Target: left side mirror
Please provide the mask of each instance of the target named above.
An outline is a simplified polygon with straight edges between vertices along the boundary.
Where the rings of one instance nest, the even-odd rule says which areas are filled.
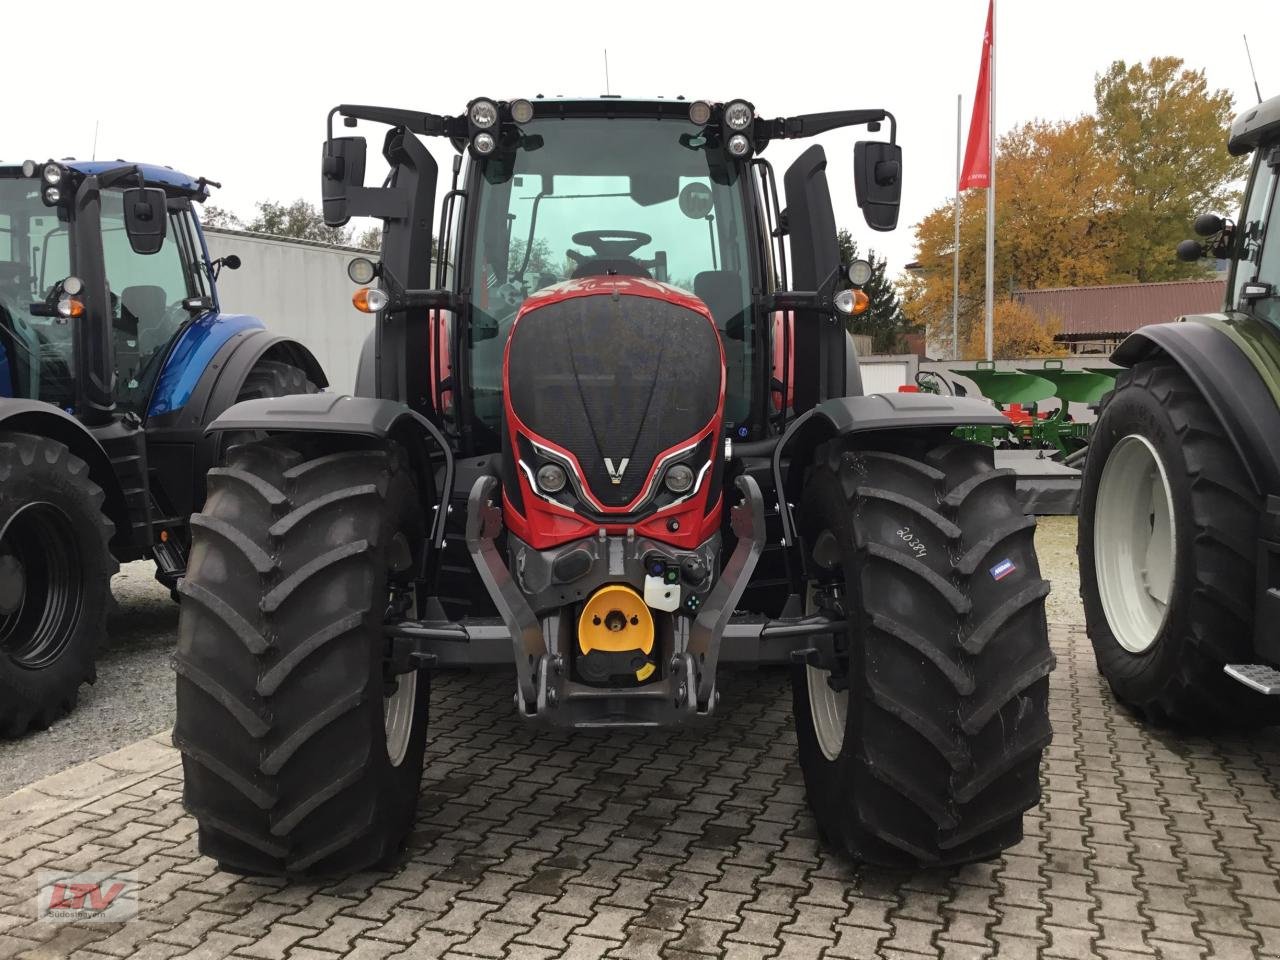
[[[139,255],[154,255],[160,250],[166,237],[167,223],[166,194],[162,188],[138,188],[125,189],[122,194],[125,228],[132,250]]]
[[[854,161],[855,187],[857,202],[869,227],[878,231],[892,231],[897,225],[902,187],[902,151],[899,144],[881,141],[860,141],[855,144]]]

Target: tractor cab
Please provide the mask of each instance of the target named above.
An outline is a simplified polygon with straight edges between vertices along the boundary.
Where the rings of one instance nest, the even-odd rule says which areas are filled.
[[[0,395],[44,400],[91,421],[102,422],[113,406],[145,419],[149,400],[173,341],[191,320],[216,308],[216,295],[206,267],[206,253],[192,210],[192,201],[206,199],[208,183],[165,168],[131,164],[51,162],[0,168],[0,223],[4,223],[8,244],[0,244],[0,370],[9,367],[8,383],[0,373]],[[91,178],[91,187],[77,203],[79,189]]]

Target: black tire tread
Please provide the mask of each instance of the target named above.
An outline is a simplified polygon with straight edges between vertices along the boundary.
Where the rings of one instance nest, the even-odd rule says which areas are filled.
[[[802,530],[835,529],[847,515],[844,552],[849,591],[846,616],[858,626],[850,635],[850,721],[841,758],[827,762],[813,740],[804,668],[796,667],[796,710],[809,799],[823,835],[836,839],[855,860],[896,868],[961,863],[994,855],[1022,838],[1022,814],[1040,801],[1039,760],[1052,735],[1047,711],[1048,675],[1054,665],[1043,608],[1050,585],[1040,577],[1033,542],[1035,522],[1019,507],[1012,473],[992,467],[989,451],[955,440],[933,447],[910,441],[891,442],[892,450],[866,451],[838,448],[821,453],[803,492]],[[927,552],[915,555],[893,537],[905,523],[937,515],[943,522],[918,527],[919,536],[929,540]],[[986,564],[996,551],[1016,560],[1016,578],[996,588],[994,578],[985,578]]]
[[[228,870],[276,875],[332,875],[372,866],[392,856],[404,835],[378,771],[387,765],[385,751],[370,746],[373,704],[380,724],[382,708],[381,626],[386,602],[376,587],[385,578],[386,524],[400,503],[415,499],[404,456],[391,444],[334,455],[326,450],[329,439],[257,440],[230,448],[228,466],[213,475],[204,512],[192,518],[194,538],[189,574],[180,587],[184,599],[177,656],[178,707],[173,739],[184,757],[184,801],[199,823],[200,848]],[[334,547],[326,519],[336,521],[352,538]]]
[[[1227,678],[1222,669],[1226,663],[1254,662],[1253,636],[1258,527],[1261,505],[1238,454],[1203,396],[1180,368],[1168,359],[1143,361],[1117,375],[1115,388],[1100,403],[1098,429],[1105,429],[1114,404],[1132,392],[1147,393],[1156,400],[1170,421],[1185,465],[1190,511],[1174,521],[1190,533],[1192,546],[1191,579],[1174,585],[1189,595],[1185,615],[1175,624],[1168,620],[1158,644],[1168,642],[1175,631],[1179,652],[1174,666],[1158,687],[1144,683],[1140,693],[1116,671],[1115,642],[1106,621],[1097,587],[1088,574],[1093,569],[1091,527],[1083,525],[1077,547],[1081,570],[1081,596],[1100,671],[1108,680],[1115,697],[1148,721],[1192,731],[1248,728],[1280,722],[1280,705]],[[1091,514],[1096,485],[1090,486],[1090,468],[1099,473],[1103,465],[1087,464],[1081,515]]]

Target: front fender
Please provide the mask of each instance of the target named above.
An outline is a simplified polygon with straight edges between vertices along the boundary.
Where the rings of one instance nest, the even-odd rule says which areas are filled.
[[[156,417],[171,414],[183,408],[189,401],[214,360],[227,344],[237,336],[266,329],[258,318],[244,315],[218,313],[214,311],[206,314],[191,322],[182,333],[167,357],[152,393],[147,417]]]
[[[961,426],[980,425],[1007,425],[1008,421],[990,402],[978,399],[919,393],[885,393],[832,398],[822,402],[795,420],[781,438],[774,450],[772,466],[775,488],[783,493],[779,498],[784,544],[791,545],[797,541],[790,505],[798,499],[801,479],[818,446],[830,439],[877,432],[937,431],[947,432]],[[789,458],[787,469],[783,468],[784,453]]]
[[[1112,361],[1127,368],[1145,360],[1167,358],[1179,366],[1205,399],[1244,464],[1256,492],[1262,495],[1280,493],[1280,406],[1256,364],[1247,353],[1248,325],[1242,318],[1208,315],[1189,317],[1182,321],[1145,326],[1132,334],[1112,354]]]
[[[306,433],[368,437],[395,442],[406,448],[417,472],[421,491],[435,491],[433,463],[443,456],[444,474],[440,487],[446,498],[452,489],[455,469],[453,451],[437,426],[402,402],[392,400],[329,394],[302,394],[290,396],[242,401],[223,411],[207,428],[208,435],[226,432]],[[431,538],[437,549],[443,547],[447,509],[437,511]]]

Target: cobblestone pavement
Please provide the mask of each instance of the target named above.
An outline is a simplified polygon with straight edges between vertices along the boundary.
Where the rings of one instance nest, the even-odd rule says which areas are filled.
[[[1059,657],[1052,702],[1056,739],[1045,760],[1045,801],[1026,818],[1027,839],[999,860],[955,870],[897,874],[860,869],[819,849],[796,765],[785,672],[778,670],[729,673],[720,718],[700,728],[643,735],[561,735],[524,726],[512,713],[508,675],[458,674],[438,679],[433,692],[433,726],[419,818],[401,867],[329,884],[290,884],[231,876],[197,853],[193,823],[181,810],[176,753],[158,737],[75,768],[0,800],[0,957],[168,958],[177,956],[309,960],[342,957],[682,958],[1006,956],[1280,958],[1280,739],[1274,731],[1246,738],[1176,741],[1148,731],[1113,706],[1096,676],[1086,637],[1071,627],[1051,631]],[[141,879],[139,918],[118,924],[55,924],[33,919],[36,869],[137,870]]]

